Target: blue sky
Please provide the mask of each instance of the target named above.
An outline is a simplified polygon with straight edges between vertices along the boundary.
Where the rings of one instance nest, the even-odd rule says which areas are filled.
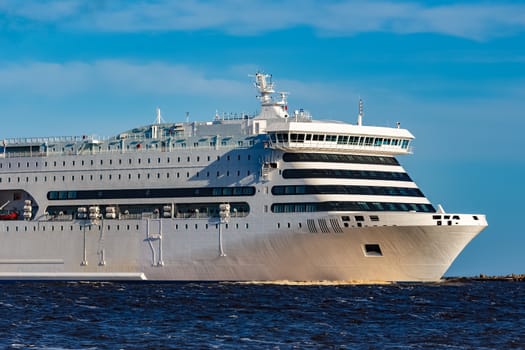
[[[448,212],[487,213],[490,226],[468,246],[450,269],[448,275],[463,275],[525,273],[525,228],[520,223],[524,197],[525,149],[521,142],[525,128],[525,3],[516,1],[325,1],[305,0],[271,1],[70,1],[0,1],[0,138],[92,134],[107,136],[155,121],[155,107],[160,106],[165,121],[183,121],[188,111],[192,120],[210,120],[216,112],[256,112],[258,105],[249,75],[258,70],[273,74],[277,89],[289,91],[290,109],[306,108],[317,118],[355,122],[359,96],[365,103],[365,124],[392,126],[398,121],[416,136],[413,155],[399,159],[433,203],[442,205]]]

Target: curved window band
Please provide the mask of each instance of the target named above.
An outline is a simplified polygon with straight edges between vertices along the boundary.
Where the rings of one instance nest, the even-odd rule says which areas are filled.
[[[435,212],[434,207],[430,204],[398,203],[374,202],[350,202],[328,201],[326,202],[307,202],[301,203],[297,202],[291,203],[274,203],[271,207],[272,212],[277,213],[311,212],[349,211],[400,211],[404,212],[408,211],[425,212]]]
[[[371,164],[392,165],[400,165],[396,158],[392,157],[371,156],[363,155],[337,154],[313,153],[283,153],[283,160],[286,162],[322,162],[345,163]]]
[[[283,178],[291,179],[312,178],[330,178],[353,179],[389,180],[400,181],[411,181],[410,177],[406,173],[377,171],[353,170],[331,169],[285,169],[282,173]]]
[[[336,194],[359,195],[372,195],[395,196],[420,197],[424,197],[423,193],[417,188],[392,187],[374,186],[355,186],[333,185],[290,185],[286,186],[273,186],[271,191],[273,195],[299,195],[322,194]]]

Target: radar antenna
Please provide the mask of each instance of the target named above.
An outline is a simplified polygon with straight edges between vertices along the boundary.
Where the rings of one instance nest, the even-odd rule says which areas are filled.
[[[272,103],[272,99],[271,94],[275,93],[275,90],[273,88],[273,83],[271,80],[272,76],[268,74],[265,74],[258,72],[255,75],[255,81],[254,85],[258,90],[260,94],[258,97],[260,100],[262,105],[268,105]]]
[[[271,118],[288,118],[288,108],[287,99],[288,93],[283,91],[278,93],[280,98],[280,99],[273,97],[275,93],[273,82],[271,81],[272,75],[258,72],[256,74],[250,76],[255,78],[254,86],[259,91],[257,97],[260,101],[261,105],[261,111],[258,117]]]

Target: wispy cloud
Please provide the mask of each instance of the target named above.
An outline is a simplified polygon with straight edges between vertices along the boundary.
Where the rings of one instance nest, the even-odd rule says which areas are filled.
[[[206,106],[208,110],[215,110],[220,105],[226,108],[257,109],[258,103],[255,98],[257,94],[247,73],[254,72],[255,65],[249,64],[230,67],[221,72],[189,65],[173,64],[162,62],[137,62],[122,60],[100,60],[92,62],[44,62],[40,61],[11,64],[0,62],[0,94],[29,100],[33,97],[51,98],[55,102],[62,101],[66,103],[72,98],[89,98],[93,95],[143,99],[146,95],[156,99],[170,99],[199,101],[199,107]],[[338,110],[347,103],[349,97],[357,103],[360,90],[355,89],[352,82],[324,82],[312,80],[298,80],[283,76],[278,78],[275,87],[277,91],[290,91],[290,108],[317,108],[311,111],[332,119],[338,116]]]
[[[159,62],[137,63],[118,60],[101,60],[93,62],[67,62],[63,63],[49,62],[32,62],[21,64],[3,64],[0,70],[0,91],[19,92],[48,96],[63,96],[100,90],[121,91],[125,94],[142,93],[165,95],[210,95],[221,96],[234,95],[246,90],[246,83],[207,76],[203,71],[183,65],[176,65]]]
[[[250,64],[228,67],[220,71],[205,67],[157,61],[149,62],[138,62],[126,60],[97,60],[92,62],[84,61],[50,62],[40,61],[10,63],[0,61],[0,91],[6,94],[31,95],[54,97],[63,97],[101,92],[124,96],[144,95],[167,96],[191,96],[206,99],[219,98],[252,100],[256,93],[247,74],[256,70],[256,65]],[[453,100],[460,97],[464,99],[500,95],[512,96],[523,90],[523,79],[519,77],[511,80],[506,79],[503,85],[499,79],[486,80],[482,85],[479,81],[451,80],[434,76],[419,78],[425,81],[433,81],[426,89],[418,81],[408,82],[405,75],[390,74],[381,76],[380,81],[374,79],[339,81],[319,81],[308,79],[283,76],[278,77],[275,87],[277,91],[290,91],[290,101],[315,105],[330,105],[335,102],[344,105],[348,98],[357,100],[359,95],[368,94],[383,98],[402,99],[410,96],[422,99],[432,99],[439,95],[440,100]]]
[[[525,31],[525,3],[475,3],[467,2],[454,4],[430,5],[407,1],[369,1],[357,0],[339,1],[303,0],[267,1],[257,0],[252,1],[230,0],[215,2],[199,0],[177,1],[162,0],[154,1],[97,1],[77,0],[48,1],[42,0],[0,1],[0,14],[14,21],[19,18],[42,23],[51,23],[60,28],[90,31],[125,32],[198,30],[215,30],[234,35],[254,35],[271,31],[302,26],[310,27],[323,35],[352,35],[363,32],[426,33],[435,33],[480,40],[516,34]]]

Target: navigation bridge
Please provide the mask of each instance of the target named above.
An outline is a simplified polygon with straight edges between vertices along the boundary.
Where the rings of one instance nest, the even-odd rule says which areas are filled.
[[[270,124],[266,130],[271,141],[271,147],[288,151],[325,151],[343,153],[356,153],[399,155],[411,153],[410,141],[415,137],[407,130],[398,128],[376,127],[329,122],[283,122]]]

